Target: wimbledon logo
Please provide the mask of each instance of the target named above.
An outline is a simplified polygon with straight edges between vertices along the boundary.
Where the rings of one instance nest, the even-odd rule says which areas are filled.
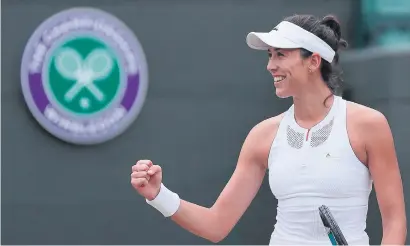
[[[77,8],[61,12],[49,18],[34,32],[25,49],[21,69],[21,80],[24,97],[30,110],[38,122],[48,131],[57,137],[65,141],[78,144],[97,144],[111,139],[122,133],[135,119],[143,106],[148,85],[147,66],[144,53],[138,40],[126,26],[113,16],[96,9],[84,8]]]

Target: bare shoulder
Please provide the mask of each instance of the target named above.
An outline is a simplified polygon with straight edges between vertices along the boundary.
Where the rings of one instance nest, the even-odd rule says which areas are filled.
[[[386,118],[381,112],[372,108],[356,103],[348,101],[347,108],[347,129],[349,137],[349,140],[354,152],[360,161],[369,167],[369,160],[371,156],[370,152],[372,150],[380,148],[380,144],[382,143],[382,139],[392,139],[391,131]]]
[[[388,123],[387,119],[384,114],[377,110],[360,104],[348,101],[347,114],[349,122],[352,122],[357,127],[366,132],[369,132],[369,130],[374,130],[374,128],[384,128],[388,127]]]
[[[264,120],[263,120],[253,127],[249,133],[248,137],[256,139],[259,141],[266,139],[274,140],[271,138],[274,138],[279,127],[281,121],[284,115],[284,113],[281,114]]]
[[[251,129],[246,139],[243,147],[243,151],[247,153],[253,153],[251,154],[257,161],[257,162],[262,164],[266,169],[267,165],[267,162],[271,145],[275,137],[281,121],[285,113],[282,114],[266,119],[260,122]]]

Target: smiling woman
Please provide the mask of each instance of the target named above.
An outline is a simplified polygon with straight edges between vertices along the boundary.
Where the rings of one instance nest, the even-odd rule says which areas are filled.
[[[339,47],[346,47],[347,43],[342,38],[340,26],[334,17],[328,16],[321,20],[311,15],[295,15],[285,19],[271,31],[266,33],[250,32],[247,37],[247,43],[251,48],[268,51],[269,55],[267,70],[272,74],[277,96],[282,98],[293,97],[293,104],[286,112],[260,122],[249,133],[243,145],[236,168],[230,180],[212,207],[208,208],[185,201],[162,184],[162,168],[149,160],[140,160],[132,167],[131,184],[146,200],[152,206],[190,232],[214,242],[218,242],[228,235],[248,207],[257,193],[263,180],[265,173],[269,169],[269,181],[272,192],[278,200],[276,223],[269,244],[306,244],[325,245],[330,243],[318,210],[323,205],[329,208],[341,231],[349,244],[369,245],[369,238],[365,231],[369,196],[374,182],[383,223],[383,237],[382,244],[404,244],[406,237],[406,218],[401,178],[390,128],[386,119],[381,113],[368,107],[347,101],[336,94],[340,81],[335,69],[338,61]]]
[[[301,78],[308,76],[302,72],[312,72],[311,66],[308,70],[297,71],[294,69],[306,67],[305,59],[299,59],[311,57],[314,52],[320,55],[320,72],[324,83],[328,86],[332,93],[336,94],[341,82],[337,69],[337,65],[339,58],[338,51],[340,47],[347,48],[347,42],[341,38],[341,29],[339,24],[333,16],[327,16],[321,21],[319,26],[317,19],[312,16],[295,15],[286,18],[276,27],[270,33],[261,33],[251,32],[247,37],[248,44],[251,48],[258,49],[268,50],[270,61],[268,65],[268,69],[274,77],[275,85],[277,89],[277,95],[280,97],[289,97],[288,93],[292,94],[291,90],[299,89],[303,90],[305,86],[311,86],[311,83],[304,84],[300,84],[292,86],[292,83],[307,81]],[[283,71],[276,70],[280,66]],[[288,77],[287,84],[283,80]],[[292,81],[292,75],[296,77]],[[315,60],[316,64],[319,61]],[[300,66],[300,63],[305,66]]]

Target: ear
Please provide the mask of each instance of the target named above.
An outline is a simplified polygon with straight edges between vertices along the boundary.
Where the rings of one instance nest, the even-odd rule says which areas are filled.
[[[321,62],[321,58],[319,54],[315,53],[313,53],[310,58],[309,61],[309,71],[311,71],[312,72],[317,70],[320,69]]]

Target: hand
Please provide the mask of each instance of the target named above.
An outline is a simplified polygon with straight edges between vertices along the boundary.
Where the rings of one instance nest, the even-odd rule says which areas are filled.
[[[158,194],[160,190],[162,179],[162,170],[160,166],[154,164],[149,160],[139,160],[133,167],[132,165],[131,183],[134,188],[140,195],[149,200],[153,200]]]

